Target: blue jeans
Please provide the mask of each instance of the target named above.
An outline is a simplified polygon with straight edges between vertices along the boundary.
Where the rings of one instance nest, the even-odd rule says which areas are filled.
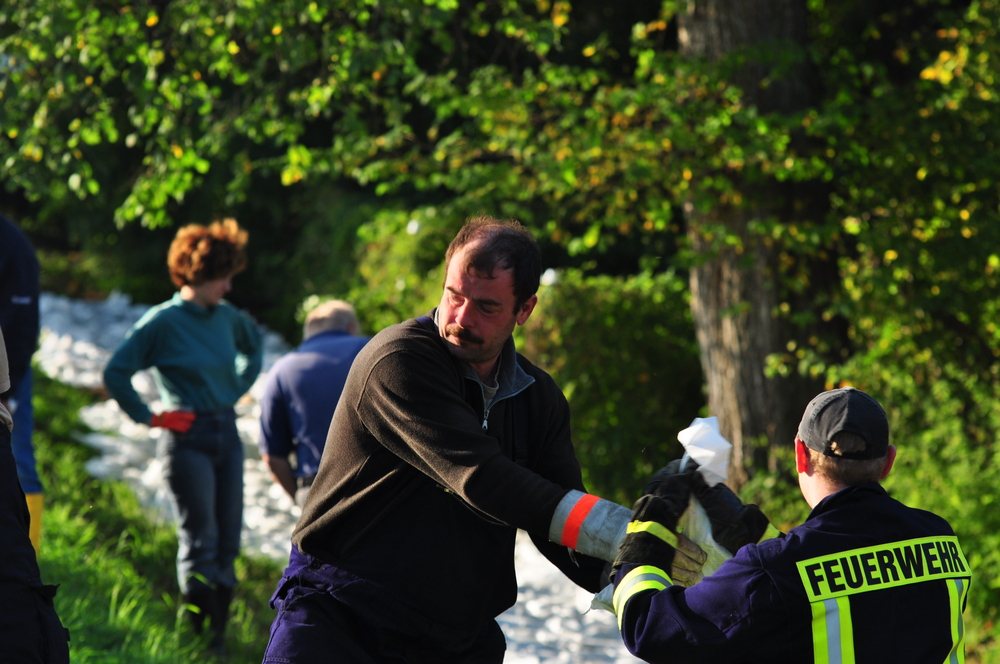
[[[179,523],[177,567],[178,582],[182,592],[189,593],[200,585],[233,587],[236,583],[234,562],[239,552],[243,506],[243,449],[236,426],[235,415],[232,410],[211,412],[198,412],[190,430],[184,434],[166,430],[160,440],[159,453],[164,463],[164,474],[178,509]]]
[[[14,427],[11,436],[11,444],[16,464],[18,478],[25,493],[43,493],[43,487],[38,474],[32,439],[33,431],[33,407],[32,403],[33,387],[33,381],[32,370],[29,368],[20,383],[16,392],[11,395],[11,401],[16,403],[16,408],[12,414]]]

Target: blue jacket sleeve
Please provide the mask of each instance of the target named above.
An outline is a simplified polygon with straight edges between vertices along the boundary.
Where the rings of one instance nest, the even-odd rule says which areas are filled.
[[[632,654],[648,662],[670,662],[674,664],[719,664],[744,660],[746,653],[752,651],[753,639],[780,629],[787,621],[781,602],[777,601],[770,578],[755,564],[751,554],[752,547],[745,547],[713,573],[688,589],[671,584],[662,589],[650,588],[634,593],[623,606],[618,607],[619,624],[624,643]],[[628,565],[619,570],[615,577],[616,590],[635,565]]]
[[[293,448],[291,426],[287,408],[287,401],[282,394],[279,375],[281,366],[279,361],[272,369],[268,376],[260,402],[261,413],[260,420],[260,432],[258,446],[261,455],[288,457]]]

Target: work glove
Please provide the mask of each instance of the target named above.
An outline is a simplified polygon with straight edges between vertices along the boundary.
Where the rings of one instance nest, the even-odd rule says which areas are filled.
[[[196,417],[195,413],[187,411],[170,411],[159,414],[153,414],[150,426],[163,428],[180,433],[185,433],[189,431]]]
[[[690,495],[692,477],[699,464],[690,459],[683,473],[680,469],[683,459],[678,459],[671,462],[654,473],[646,484],[643,490],[643,495],[650,494],[666,499],[668,503],[679,508],[678,519],[688,504]]]
[[[612,579],[616,576],[620,568],[625,564],[655,566],[669,575],[672,583],[687,587],[698,581],[700,571],[707,558],[703,550],[682,534],[676,532],[676,524],[686,502],[679,507],[670,503],[668,499],[647,493],[634,504],[631,520],[612,566]]]
[[[691,492],[704,508],[712,527],[712,538],[733,555],[744,545],[758,542],[775,536],[779,533],[755,504],[744,505],[732,490],[721,482],[709,487],[701,473],[695,473],[691,483]]]

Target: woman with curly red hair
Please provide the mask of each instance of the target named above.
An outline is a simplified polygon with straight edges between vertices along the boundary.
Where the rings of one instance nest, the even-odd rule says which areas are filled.
[[[110,394],[134,421],[163,429],[158,450],[179,517],[178,581],[196,630],[200,633],[207,618],[212,632],[212,649],[224,652],[224,632],[236,579],[234,563],[239,551],[243,505],[243,449],[236,425],[234,404],[251,387],[263,364],[263,338],[254,321],[221,298],[231,289],[231,277],[245,268],[247,233],[231,218],[206,226],[194,224],[181,227],[171,245],[168,256],[169,273],[178,290],[171,299],[150,309],[130,330],[104,370],[104,382]],[[161,401],[158,413],[153,413],[131,385],[132,375],[143,369],[151,369]]]

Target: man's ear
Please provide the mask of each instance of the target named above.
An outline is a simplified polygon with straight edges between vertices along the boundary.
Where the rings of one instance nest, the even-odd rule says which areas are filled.
[[[537,295],[533,295],[524,302],[518,310],[516,319],[517,325],[523,325],[528,319],[537,303]]]
[[[802,473],[811,474],[812,470],[811,457],[808,449],[803,441],[797,437],[796,438],[794,443],[795,449],[796,469],[798,473]]]
[[[881,473],[880,479],[885,479],[889,474],[893,466],[897,451],[894,445],[889,445],[887,449],[886,461]]]

